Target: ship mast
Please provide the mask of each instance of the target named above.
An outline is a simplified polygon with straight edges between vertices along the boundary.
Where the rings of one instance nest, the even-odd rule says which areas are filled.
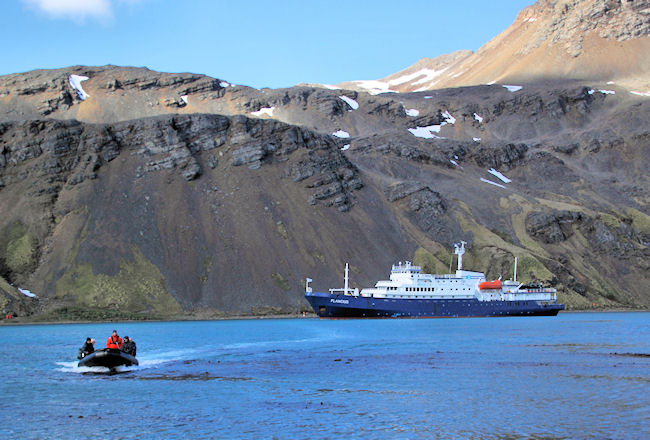
[[[348,294],[349,290],[349,273],[348,264],[347,262],[345,266],[344,285],[344,294]]]
[[[462,270],[462,256],[465,252],[465,246],[466,242],[462,241],[461,240],[460,244],[454,244],[455,249],[454,253],[458,255],[458,271]]]

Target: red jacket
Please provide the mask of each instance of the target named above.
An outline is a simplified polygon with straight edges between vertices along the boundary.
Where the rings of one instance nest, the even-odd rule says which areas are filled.
[[[106,345],[107,348],[117,349],[121,349],[123,344],[123,341],[121,337],[117,336],[117,339],[114,339],[112,335],[111,337],[108,338]]]

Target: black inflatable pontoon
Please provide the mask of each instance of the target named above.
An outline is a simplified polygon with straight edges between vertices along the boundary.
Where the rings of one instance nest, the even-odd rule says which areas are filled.
[[[133,356],[117,349],[104,348],[94,351],[81,359],[78,364],[79,367],[90,367],[99,366],[113,369],[118,366],[124,366],[139,365],[138,360]]]

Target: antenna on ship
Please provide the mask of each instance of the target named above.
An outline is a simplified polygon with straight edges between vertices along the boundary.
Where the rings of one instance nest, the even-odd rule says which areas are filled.
[[[458,271],[462,270],[462,256],[465,252],[465,246],[466,242],[462,241],[461,240],[460,244],[454,244],[455,249],[454,253],[458,255]]]

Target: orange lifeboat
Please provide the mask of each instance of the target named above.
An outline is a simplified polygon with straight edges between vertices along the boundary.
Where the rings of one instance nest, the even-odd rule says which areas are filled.
[[[496,280],[492,281],[486,281],[482,282],[478,285],[480,290],[493,289],[501,289],[502,287],[502,282],[499,280]]]

